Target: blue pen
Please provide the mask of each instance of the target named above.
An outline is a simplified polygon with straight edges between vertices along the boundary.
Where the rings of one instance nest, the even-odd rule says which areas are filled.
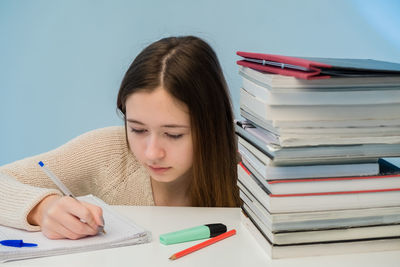
[[[26,243],[22,241],[24,240],[2,240],[1,242],[0,240],[0,244],[4,246],[15,247],[21,248],[22,247],[34,247],[38,246],[37,244],[33,243]]]
[[[39,161],[38,163],[43,171],[47,174],[47,175],[57,186],[63,193],[65,195],[73,198],[76,199],[74,195],[72,193],[59,179],[55,174],[46,167],[42,161]]]

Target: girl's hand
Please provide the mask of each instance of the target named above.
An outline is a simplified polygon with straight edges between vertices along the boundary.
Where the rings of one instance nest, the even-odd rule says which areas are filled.
[[[42,200],[28,215],[28,223],[41,226],[41,230],[44,235],[50,239],[61,239],[65,238],[70,239],[77,239],[92,235],[98,234],[104,227],[104,222],[101,208],[97,206],[84,202],[82,202],[67,196],[62,197],[57,195],[50,195]]]

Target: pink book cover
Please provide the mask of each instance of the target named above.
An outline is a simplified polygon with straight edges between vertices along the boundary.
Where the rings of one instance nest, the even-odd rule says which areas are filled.
[[[293,57],[277,55],[256,53],[244,52],[238,52],[236,54],[247,59],[255,59],[273,62],[281,63],[280,67],[267,64],[257,63],[246,60],[241,60],[237,61],[237,64],[243,66],[251,68],[258,70],[282,75],[295,77],[297,78],[310,80],[311,79],[325,79],[331,77],[327,75],[320,75],[321,71],[318,67],[324,67],[328,68],[331,67],[330,65],[322,64],[318,62],[310,61],[305,59]],[[308,70],[300,70],[292,68],[286,67],[285,68],[285,64],[302,67]]]
[[[269,54],[245,52],[239,51],[236,54],[244,58],[237,61],[237,64],[246,67],[258,70],[287,76],[291,76],[296,78],[309,80],[316,79],[327,79],[333,76],[344,77],[357,77],[396,76],[400,75],[400,64],[391,62],[368,59],[330,58],[296,57]]]

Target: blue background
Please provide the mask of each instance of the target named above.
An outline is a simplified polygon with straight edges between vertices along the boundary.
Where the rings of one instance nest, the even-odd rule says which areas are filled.
[[[240,79],[235,62],[238,58],[234,53],[238,50],[302,56],[369,58],[400,62],[400,1],[332,0],[261,0],[257,1],[209,0],[196,1],[180,0],[159,1],[87,0],[0,0],[0,165],[52,149],[89,130],[123,123],[116,111],[116,97],[121,79],[134,57],[151,42],[170,35],[196,35],[208,41],[217,52],[229,85],[237,118],[239,114],[238,108]]]

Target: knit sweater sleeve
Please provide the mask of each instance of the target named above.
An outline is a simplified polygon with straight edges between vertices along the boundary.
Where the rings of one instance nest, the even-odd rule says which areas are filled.
[[[36,187],[21,183],[10,176],[0,173],[0,224],[30,231],[36,231],[40,230],[40,227],[31,225],[27,222],[27,217],[30,211],[43,199],[47,196],[60,193],[59,191],[52,189],[48,189]]]
[[[84,134],[74,139],[62,146],[54,150],[35,156],[31,157],[0,167],[0,224],[33,231],[40,228],[30,225],[27,221],[27,216],[32,209],[38,203],[44,198],[51,194],[61,194],[53,183],[40,168],[38,162],[43,161],[60,179],[71,191],[75,195],[95,194],[100,192],[104,186],[104,169],[111,158],[121,154],[121,147],[126,147],[123,129],[122,127],[111,127],[92,131]]]

